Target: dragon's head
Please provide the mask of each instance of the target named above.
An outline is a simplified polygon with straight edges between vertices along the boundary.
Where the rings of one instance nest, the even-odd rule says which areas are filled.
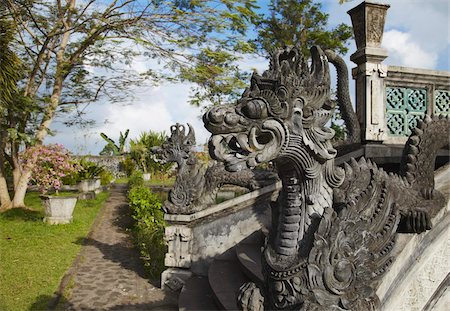
[[[334,103],[330,98],[330,82],[328,61],[320,48],[314,46],[311,50],[312,59],[310,65],[297,48],[286,48],[273,53],[269,69],[261,75],[253,74],[250,88],[246,89],[241,98],[234,104],[215,106],[204,114],[203,119],[206,127],[212,134],[209,143],[210,153],[213,158],[224,162],[228,171],[238,171],[247,167],[251,168],[262,162],[270,161],[288,155],[291,147],[295,142],[300,141],[311,150],[311,154],[321,163],[333,158],[336,153],[329,143],[334,134],[333,130],[324,127],[332,115]]]
[[[186,162],[190,157],[192,153],[192,149],[196,142],[195,139],[195,133],[193,128],[188,122],[189,132],[188,134],[185,133],[186,129],[184,125],[177,123],[171,126],[170,130],[172,135],[159,147],[154,147],[151,149],[152,153],[157,154],[159,160],[164,163],[176,162],[179,166]]]

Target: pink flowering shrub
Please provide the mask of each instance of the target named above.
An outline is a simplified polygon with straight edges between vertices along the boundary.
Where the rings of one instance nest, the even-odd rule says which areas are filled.
[[[62,178],[68,174],[75,172],[79,169],[78,165],[72,160],[68,150],[66,150],[62,145],[56,144],[51,145],[30,147],[21,154],[21,160],[26,170],[31,170],[32,174],[31,181],[35,183],[43,194],[47,193],[52,187],[57,193],[62,185]]]

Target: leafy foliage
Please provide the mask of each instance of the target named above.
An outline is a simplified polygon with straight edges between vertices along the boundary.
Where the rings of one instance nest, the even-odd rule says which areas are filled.
[[[77,160],[78,170],[66,175],[62,180],[64,184],[71,184],[73,185],[83,180],[96,178],[101,177],[104,173],[108,173],[104,167],[100,166],[93,162],[85,160],[86,159],[82,159],[78,161]]]
[[[100,153],[100,155],[115,156],[121,155],[125,153],[126,140],[128,136],[129,132],[128,128],[124,133],[120,132],[119,143],[118,145],[110,138],[105,134],[104,133],[100,133],[101,137],[107,142],[107,144]]]
[[[161,174],[165,174],[173,166],[170,163],[166,164],[157,161],[156,157],[151,153],[151,149],[154,147],[160,146],[166,141],[167,137],[164,132],[159,133],[151,130],[150,131],[141,133],[138,139],[132,140],[130,142],[130,151],[129,155],[135,162],[138,167],[145,173],[149,172],[156,176],[157,173]]]
[[[1,28],[11,30],[11,36],[1,36],[7,46],[1,51],[14,51],[23,64],[23,73],[16,82],[16,77],[8,77],[8,88],[0,87],[5,94],[15,86],[18,91],[14,105],[1,106],[1,158],[5,153],[14,171],[22,173],[14,175],[14,185],[24,185],[28,182],[29,172],[22,169],[18,160],[18,151],[33,145],[42,145],[47,135],[51,134],[49,127],[56,116],[65,114],[68,118],[67,124],[89,125],[88,106],[102,99],[112,103],[131,104],[138,87],[152,85],[163,81],[202,81],[201,75],[206,74],[201,68],[206,64],[210,68],[227,64],[221,57],[230,58],[234,52],[239,53],[248,48],[244,41],[244,35],[249,25],[256,17],[254,11],[256,0],[217,0],[201,1],[159,0],[143,1],[139,0],[113,1],[92,0],[88,1],[28,0],[24,1],[3,1],[0,7],[0,18],[8,20],[12,25]],[[210,50],[223,52],[218,61],[209,62],[202,56]],[[24,192],[23,186],[14,194],[13,205],[22,206]],[[153,59],[152,65],[146,68],[135,68],[135,60]],[[0,67],[14,66],[15,60],[11,58],[1,63]],[[235,71],[232,67],[220,76],[235,76]],[[7,193],[6,183],[0,182],[0,193]],[[4,160],[0,159],[0,174],[4,171]],[[202,83],[199,88],[209,87],[212,83]],[[185,75],[187,70],[192,70],[196,75]],[[11,207],[10,202],[4,202]]]
[[[142,186],[144,185],[144,181],[142,172],[138,171],[134,171],[129,178],[128,183],[131,189],[132,188]]]
[[[351,27],[342,23],[330,30],[327,30],[328,14],[322,12],[321,4],[313,0],[271,0],[270,5],[270,12],[267,17],[263,17],[257,26],[259,36],[256,40],[256,44],[259,50],[270,52],[275,48],[281,48],[285,46],[299,46],[305,55],[309,55],[309,47],[316,45],[320,46],[324,49],[332,49],[344,55],[347,51],[346,42],[352,37],[352,31]]]
[[[4,107],[12,102],[14,97],[17,93],[17,82],[20,78],[21,61],[13,51],[11,50],[10,45],[14,38],[14,29],[12,21],[8,20],[4,17],[0,17],[0,48],[2,52],[0,55],[0,113]]]
[[[164,234],[165,226],[164,215],[161,203],[156,195],[148,188],[141,185],[131,188],[128,197],[133,219],[136,221],[133,231],[136,243],[140,250],[142,258],[147,271],[151,277],[159,276],[164,269],[164,258],[167,248],[164,242]]]
[[[103,170],[100,174],[101,185],[108,185],[113,181],[114,177],[112,173],[107,170]]]
[[[121,169],[120,170],[125,172],[126,176],[129,177],[133,174],[132,173],[136,170],[136,164],[134,160],[128,155],[129,156],[126,156],[124,160],[120,162]]]

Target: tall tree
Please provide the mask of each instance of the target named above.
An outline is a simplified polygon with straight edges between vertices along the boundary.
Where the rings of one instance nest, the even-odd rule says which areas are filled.
[[[14,99],[18,92],[17,87],[17,82],[19,81],[20,77],[21,62],[15,53],[10,49],[10,45],[14,37],[14,28],[12,22],[5,18],[0,18],[0,51],[2,51],[0,54],[0,146],[1,150],[5,149],[7,144],[7,129],[2,126],[7,110],[13,108]],[[0,209],[11,204],[11,200],[8,191],[0,191]],[[6,174],[5,165],[0,165],[0,189],[7,189]],[[5,154],[0,151],[0,163],[6,164]],[[4,10],[0,9],[0,13]]]
[[[352,29],[347,25],[342,23],[333,28],[329,28],[328,21],[328,14],[323,12],[321,3],[313,0],[271,0],[269,7],[269,14],[265,16],[257,23],[258,37],[256,40],[256,44],[259,50],[270,52],[275,48],[281,48],[285,46],[299,46],[305,55],[309,55],[309,47],[316,45],[320,46],[324,49],[331,49],[341,54],[345,54],[347,50],[346,44],[348,40],[352,35]]]
[[[120,102],[132,98],[133,87],[148,81],[156,82],[162,79],[179,79],[181,73],[191,70],[197,74],[180,78],[197,81],[204,71],[195,69],[206,63],[204,57],[199,57],[209,50],[221,51],[208,59],[208,66],[213,69],[227,63],[221,60],[232,58],[233,53],[247,47],[240,39],[245,33],[248,23],[257,16],[253,13],[256,0],[213,0],[209,1],[187,0],[109,0],[2,0],[3,9],[0,17],[10,20],[16,30],[13,45],[24,65],[24,78],[18,84],[20,88],[20,98],[32,100],[21,100],[22,109],[7,107],[2,113],[1,126],[6,132],[6,142],[0,151],[8,159],[14,169],[14,197],[11,203],[2,200],[3,208],[19,207],[24,206],[24,198],[31,172],[20,165],[19,150],[34,144],[40,145],[49,133],[49,127],[57,114],[73,111],[75,116],[82,116],[87,105],[105,96],[112,101]],[[143,72],[130,71],[133,60],[139,56],[155,59],[155,67]],[[7,193],[4,185],[0,181],[0,193]],[[233,70],[220,73],[233,77]],[[200,86],[207,88],[211,85],[205,83]],[[0,170],[4,168],[3,160],[0,164]]]

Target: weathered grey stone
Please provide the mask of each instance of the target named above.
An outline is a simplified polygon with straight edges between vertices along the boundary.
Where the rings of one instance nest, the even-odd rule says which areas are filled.
[[[169,268],[164,271],[163,272],[161,276],[161,285],[162,289],[167,290],[176,291],[180,290],[188,279],[193,275],[191,271],[190,270],[173,268]]]
[[[441,209],[439,213],[432,219],[433,229],[421,235],[400,235],[394,249],[396,259],[391,268],[383,278],[377,290],[377,294],[380,298],[382,310],[447,310],[438,308],[434,309],[430,306],[437,306],[445,300],[444,289],[440,289],[441,284],[445,284],[446,279],[450,273],[450,233],[450,178],[450,166],[448,165],[435,173],[436,189],[441,191],[445,195],[447,202],[446,208]],[[430,309],[423,308],[429,301]],[[436,297],[432,297],[436,293]]]
[[[253,232],[266,228],[270,223],[270,211],[269,206],[270,198],[276,194],[281,185],[277,183],[213,206],[190,215],[174,214],[166,214],[165,219],[169,224],[165,233],[165,238],[168,245],[168,252],[165,258],[165,266],[190,269],[194,273],[200,275],[207,275],[209,265],[216,256],[225,253]]]
[[[356,44],[358,49],[369,46],[376,47],[380,47],[382,41],[386,12],[389,7],[389,5],[365,1],[349,11],[352,21]]]
[[[434,159],[438,150],[449,142],[441,138],[450,136],[450,121],[444,118],[425,119],[409,139],[403,153],[402,175],[389,175],[370,161],[363,158],[357,163],[354,159],[342,169],[335,167],[334,160],[336,153],[331,144],[334,132],[326,127],[334,108],[330,98],[329,66],[325,54],[315,46],[311,50],[312,59],[310,66],[295,47],[274,52],[269,69],[262,76],[253,74],[250,86],[236,104],[214,106],[204,116],[205,127],[213,134],[210,140],[211,157],[224,162],[227,170],[239,171],[267,161],[274,161],[283,186],[277,201],[272,207],[272,226],[262,257],[265,286],[258,291],[252,286],[243,286],[241,307],[249,306],[251,301],[263,301],[267,309],[328,310],[372,310],[380,307],[380,300],[376,293],[377,286],[395,259],[393,251],[396,242],[397,232],[420,233],[431,229],[431,220],[444,205],[444,197],[434,186]],[[382,125],[384,121],[380,115],[377,122]]]
[[[88,192],[82,192],[78,194],[78,198],[81,200],[92,200],[96,198],[96,193],[94,191],[90,191]]]
[[[220,187],[225,184],[241,186],[253,190],[275,182],[276,178],[275,174],[269,171],[259,170],[245,170],[239,173],[231,173],[226,171],[222,163],[218,163],[211,161],[206,165],[200,163],[195,154],[193,149],[195,145],[195,135],[194,130],[190,124],[188,124],[189,130],[187,134],[184,125],[176,124],[171,126],[171,135],[161,147],[156,147],[152,148],[152,152],[157,154],[161,161],[165,163],[177,162],[178,170],[175,183],[169,193],[168,198],[163,207],[166,212],[172,214],[191,214],[202,210],[215,203],[216,196]]]

